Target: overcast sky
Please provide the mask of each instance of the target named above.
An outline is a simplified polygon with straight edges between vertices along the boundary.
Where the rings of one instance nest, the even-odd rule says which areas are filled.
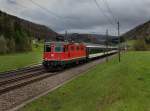
[[[4,11],[10,14],[38,23],[43,24],[49,27],[58,32],[62,33],[66,30],[68,30],[68,32],[89,33],[99,33],[103,34],[105,33],[107,28],[109,29],[109,33],[112,35],[116,35],[117,33],[117,29],[116,31],[117,26],[114,19],[113,20],[113,15],[114,17],[120,20],[121,28],[121,33],[123,33],[133,28],[138,25],[150,20],[150,0],[97,0],[97,1],[99,5],[99,9],[97,6],[95,2],[94,1],[96,0],[31,0],[0,0],[0,10]],[[111,9],[111,14],[109,10],[109,9]],[[113,25],[110,24],[111,21]]]

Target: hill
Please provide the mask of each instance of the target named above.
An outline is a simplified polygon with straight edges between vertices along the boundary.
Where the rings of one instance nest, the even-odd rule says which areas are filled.
[[[64,34],[63,34],[59,36],[57,36],[57,40],[62,40],[62,41],[66,40],[70,41],[79,42],[94,43],[99,44],[105,44],[106,42],[106,37],[107,39],[106,35],[96,34],[86,34],[82,33],[84,34],[75,33],[71,33],[67,35],[67,36],[66,38]],[[118,37],[114,36],[110,36],[108,37],[109,43],[113,43],[113,44],[117,43],[116,40]]]
[[[12,30],[14,31],[13,29],[15,29],[15,26],[16,24],[20,26],[18,27],[21,28],[25,31],[31,34],[33,37],[38,38],[45,39],[43,38],[48,37],[53,38],[57,33],[51,29],[43,25],[38,24],[34,23],[31,22],[17,17],[3,12],[1,10],[0,13],[0,34],[2,34],[8,31],[9,29],[6,28],[12,28]]]
[[[146,22],[145,23],[138,26],[129,31],[122,35],[122,39],[126,39],[130,45],[129,46],[130,48],[129,49],[140,51],[150,50],[150,21]]]
[[[148,37],[150,36],[150,21],[147,22],[138,26],[124,34],[123,33],[123,37],[127,37],[129,39],[137,39],[141,38]]]
[[[55,37],[57,33],[52,30],[49,28],[43,25],[38,24],[34,23],[28,21],[17,17],[12,15],[10,15],[1,11],[0,12],[0,54],[10,53],[19,52],[23,52],[32,50],[32,39],[36,38],[39,39],[44,39],[46,38],[55,39]]]

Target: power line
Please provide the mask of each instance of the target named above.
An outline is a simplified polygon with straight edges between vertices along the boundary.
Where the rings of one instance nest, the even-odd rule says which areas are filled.
[[[17,6],[21,8],[28,9],[30,8],[28,7],[27,6],[22,4],[18,2],[17,1]],[[8,1],[9,1],[10,0],[8,0]],[[52,25],[52,24],[51,23],[51,25]],[[54,27],[54,26],[53,25],[53,27]]]
[[[113,23],[107,15],[106,15],[101,7],[97,1],[98,0],[94,0],[95,3],[97,7],[107,19],[107,20],[111,25],[115,25]]]
[[[68,18],[67,16],[67,18],[57,14],[54,12],[46,8],[33,0],[27,0],[30,2],[40,8],[44,11],[52,15],[56,18],[63,22],[62,25],[64,25],[66,29],[65,29],[66,31],[68,27],[69,29],[69,27],[68,23],[69,25],[68,21],[66,24],[66,21],[63,19],[71,20],[75,20],[71,18]],[[24,8],[28,8],[27,9],[29,8],[21,4],[18,5],[20,5]],[[81,22],[79,19],[78,22]]]
[[[55,13],[46,8],[42,6],[38,3],[33,1],[34,0],[28,0],[31,2],[35,5],[44,10],[51,14],[60,19],[62,18],[64,18]]]
[[[119,51],[118,52],[119,62],[121,62],[121,50],[120,41],[121,43],[120,38],[120,22],[119,21],[117,22],[118,26],[118,49]]]
[[[117,21],[117,19],[111,9],[107,0],[103,0],[104,4],[105,4],[108,11],[113,18],[116,23]]]
[[[62,21],[63,23],[63,25],[65,25],[67,31],[68,25],[64,20],[65,18],[59,15],[48,9],[44,7],[38,3],[33,1],[34,0],[29,0],[31,3],[37,6],[43,10],[44,10],[49,13],[56,17],[58,19]]]

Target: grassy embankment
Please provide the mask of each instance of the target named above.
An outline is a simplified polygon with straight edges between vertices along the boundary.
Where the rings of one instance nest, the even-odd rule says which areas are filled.
[[[127,44],[129,47],[133,47],[134,43],[135,45],[136,40],[129,40],[128,39]]]
[[[38,48],[36,48],[34,47],[32,52],[23,53],[13,54],[4,55],[0,55],[0,72],[6,71],[14,69],[20,68],[31,65],[40,63],[42,60],[43,49],[43,45],[41,44],[40,43]]]
[[[122,57],[122,61],[119,64],[117,58],[114,59],[106,63],[98,65],[93,69],[84,75],[81,76],[60,88],[52,92],[45,96],[40,98],[24,107],[21,111],[150,111],[150,52],[129,52]]]

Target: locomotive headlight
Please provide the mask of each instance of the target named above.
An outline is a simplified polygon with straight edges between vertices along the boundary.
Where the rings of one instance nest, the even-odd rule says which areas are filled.
[[[54,54],[51,54],[50,57],[53,58],[54,58]]]
[[[54,58],[54,54],[50,54],[50,58],[53,59]]]

